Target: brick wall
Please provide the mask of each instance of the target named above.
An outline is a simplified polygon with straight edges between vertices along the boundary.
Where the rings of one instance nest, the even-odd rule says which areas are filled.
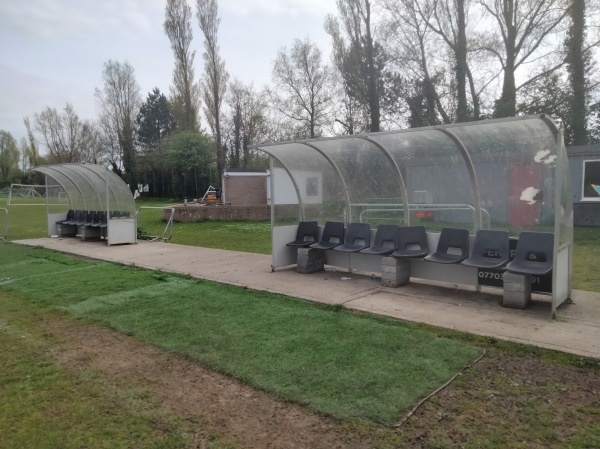
[[[253,221],[264,220],[270,220],[271,216],[270,211],[270,206],[266,205],[258,205],[236,206],[232,205],[210,206],[190,205],[186,206],[175,206],[174,220],[180,222],[188,222],[208,220],[226,221],[249,220]]]
[[[267,201],[266,176],[225,176],[223,189],[225,196],[224,201],[232,205],[266,205]]]

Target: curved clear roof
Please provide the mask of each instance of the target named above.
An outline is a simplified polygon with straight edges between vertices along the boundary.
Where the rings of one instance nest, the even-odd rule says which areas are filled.
[[[107,168],[93,164],[57,164],[34,168],[34,170],[46,175],[55,181],[47,183],[60,185],[65,192],[68,199],[69,208],[83,210],[104,210],[135,211],[135,202],[127,184],[118,176]]]
[[[562,223],[562,228],[567,235],[572,208],[568,195],[568,167],[562,136],[554,122],[542,115],[506,119],[481,121],[424,128],[262,145],[255,147],[271,155],[275,178],[285,175],[294,186],[295,195],[288,194],[292,189],[279,188],[275,179],[272,195],[274,205],[287,207],[284,217],[289,222],[290,205],[295,205],[300,219],[323,222],[334,218],[348,222],[368,222],[374,226],[385,221],[404,225],[427,222],[428,227],[459,226],[475,231],[482,228],[507,228],[514,236],[523,230],[554,231],[556,223]]]

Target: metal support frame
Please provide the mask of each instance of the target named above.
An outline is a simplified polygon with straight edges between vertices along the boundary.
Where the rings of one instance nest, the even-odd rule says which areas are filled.
[[[141,226],[140,212],[143,210],[160,210],[164,211],[170,209],[171,213],[164,229],[160,236],[148,236],[150,241],[154,241],[158,240],[166,243],[172,238],[173,232],[173,223],[175,208],[168,208],[156,206],[142,206],[137,209],[136,213],[136,217],[138,226]]]

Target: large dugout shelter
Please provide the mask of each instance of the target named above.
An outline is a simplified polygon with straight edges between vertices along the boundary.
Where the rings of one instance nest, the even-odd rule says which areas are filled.
[[[271,172],[272,236],[272,267],[276,268],[296,263],[296,250],[285,245],[294,238],[298,221],[316,220],[322,228],[326,221],[365,222],[370,224],[373,232],[377,225],[385,222],[406,226],[418,223],[426,226],[431,250],[435,248],[441,227],[467,228],[472,236],[480,229],[507,229],[515,242],[521,231],[554,232],[553,272],[551,277],[552,311],[570,297],[573,224],[568,164],[562,133],[552,120],[542,115],[483,121],[342,137],[285,142],[255,147],[270,156]],[[481,280],[477,270],[460,265],[451,266],[413,260],[411,264],[411,276],[478,286]],[[380,260],[377,256],[326,251],[327,264],[379,272]]]
[[[57,221],[66,219],[68,210],[95,211],[105,211],[107,216],[106,231],[106,240],[108,245],[131,243],[136,243],[137,233],[135,201],[126,183],[118,176],[107,168],[93,164],[60,164],[37,167],[33,170],[45,174],[47,186],[58,185],[63,189],[67,201],[53,202],[47,202],[48,232],[49,236],[57,234]]]

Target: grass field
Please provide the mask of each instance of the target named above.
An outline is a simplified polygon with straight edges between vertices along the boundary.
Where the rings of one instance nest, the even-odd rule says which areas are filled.
[[[95,321],[267,391],[340,419],[339,429],[349,444],[358,439],[370,442],[360,446],[380,449],[415,447],[444,448],[528,448],[597,447],[600,442],[600,404],[594,398],[600,389],[600,364],[593,360],[425,326],[354,314],[343,308],[308,303],[291,298],[101,262],[84,262],[48,250],[0,243],[0,398],[0,448],[94,448],[107,447],[239,449],[199,421],[187,422],[171,412],[166,414],[147,389],[135,385],[135,373],[130,373],[132,386],[124,388],[94,369],[72,369],[87,364],[86,352],[66,367],[54,345],[63,339],[43,330],[45,322],[55,320]],[[489,352],[485,359],[458,377],[444,393],[429,400],[417,419],[397,430],[372,423],[394,424],[419,399],[477,357],[484,348]],[[192,430],[209,435],[201,445],[191,439]]]
[[[206,221],[189,223],[174,223],[172,243],[188,245],[266,254],[271,254],[270,222],[216,222]],[[577,289],[600,292],[600,281],[597,274],[597,268],[600,264],[600,231],[596,228],[576,227],[574,231],[573,272],[573,287]],[[46,227],[45,208],[40,206],[9,206],[8,240],[13,240],[43,237],[47,235]],[[143,211],[142,225],[154,235],[163,231],[165,223],[160,220],[162,213],[155,210]],[[173,203],[166,200],[138,201],[138,206],[164,206]],[[0,198],[0,208],[6,207],[6,198]],[[2,233],[4,216],[0,212],[0,231]]]
[[[51,347],[41,336],[31,332],[28,323],[40,318],[39,310],[22,301],[16,301],[11,295],[0,289],[0,366],[0,448],[34,448],[39,449],[64,448],[129,448],[134,447],[175,448],[186,447],[185,437],[175,421],[159,413],[151,413],[140,408],[135,391],[121,392],[109,389],[94,372],[76,373],[68,372],[53,360]],[[27,317],[28,321],[26,326],[21,320]]]
[[[43,249],[27,248],[8,244],[0,253],[0,266],[4,277],[10,279],[1,285],[2,291],[29,299],[40,306],[60,309],[105,323],[116,329],[174,352],[185,355],[214,370],[227,373],[256,387],[273,392],[282,398],[304,404],[318,411],[340,418],[364,418],[388,424],[394,424],[410,406],[446,381],[480,354],[481,350],[468,344],[434,336],[426,332],[410,329],[395,321],[355,315],[345,309],[318,305],[282,296],[142,270],[133,270],[110,264],[79,261]]]
[[[116,265],[76,260],[45,250],[0,243],[0,448],[100,448],[106,447],[239,449],[200,420],[188,421],[160,407],[155,396],[133,382],[126,389],[93,368],[73,369],[87,364],[86,354],[66,365],[55,347],[62,340],[44,330],[43,323],[57,319],[85,323],[98,322],[276,395],[340,419],[338,431],[349,445],[378,448],[527,448],[600,447],[600,403],[596,400],[600,386],[599,361],[424,326],[354,314],[340,307],[319,306],[290,298]],[[263,253],[270,253],[270,227],[268,223],[206,223],[176,224],[172,242]],[[575,229],[574,262],[574,288],[600,291],[594,268],[600,261],[600,235],[595,229]],[[45,237],[45,207],[11,206],[9,214],[9,239]],[[419,416],[397,430],[372,423],[394,424],[410,406],[479,355],[485,348],[488,355],[424,405]],[[251,232],[255,242],[251,245],[246,237]],[[194,433],[203,434],[200,444]]]

